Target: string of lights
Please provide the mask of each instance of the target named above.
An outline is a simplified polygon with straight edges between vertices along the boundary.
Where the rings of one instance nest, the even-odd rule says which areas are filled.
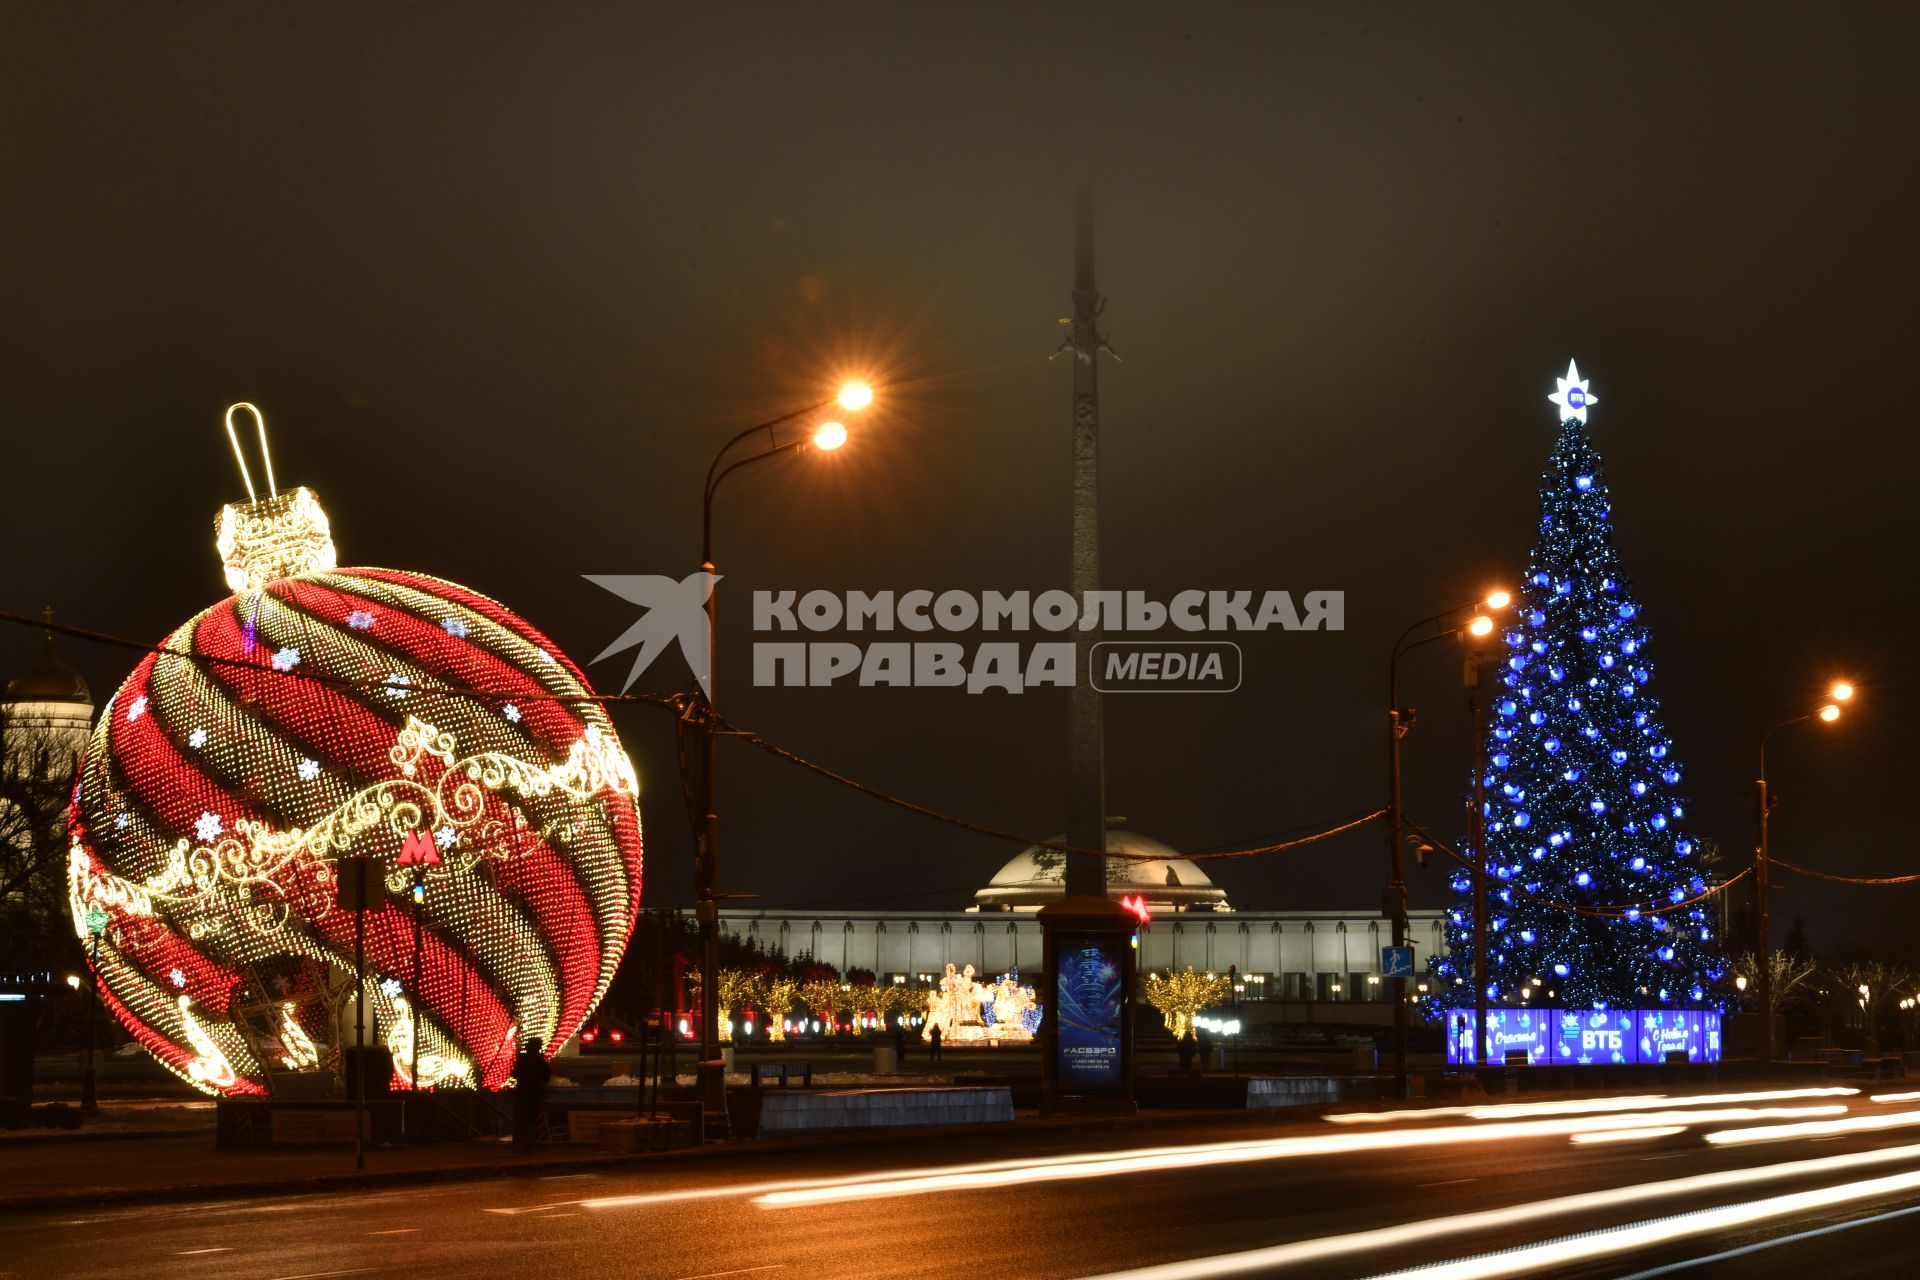
[[[1544,908],[1588,915],[1603,918],[1635,919],[1644,915],[1695,905],[1725,891],[1754,872],[1748,868],[1694,898],[1654,905],[1637,904],[1603,907],[1592,907],[1545,899],[1538,904]],[[1471,860],[1437,839],[1424,829],[1409,824],[1411,828],[1437,850],[1471,871],[1473,867]]]
[[[1678,901],[1650,905],[1636,904],[1608,907],[1590,907],[1567,903],[1550,901],[1542,904],[1549,907],[1601,918],[1636,920],[1642,917],[1694,906],[1724,892],[1754,872],[1750,867],[1696,896]]]
[[[1784,868],[1795,873],[1831,882],[1873,886],[1887,886],[1908,884],[1920,882],[1920,874],[1889,877],[1858,877],[1833,874],[1802,867],[1773,855],[1769,860],[1772,866]]]
[[[868,797],[977,835],[1066,854],[1151,860],[1155,855],[1092,850],[981,824],[925,806],[861,782],[773,743],[752,732],[727,726],[726,732],[787,762]],[[280,670],[252,661],[213,654],[182,651],[105,632],[64,624],[0,609],[0,622],[48,630],[67,636],[202,666],[243,668],[252,673],[305,681],[345,691],[382,690],[383,683],[296,669]],[[412,686],[410,696],[468,698],[484,702],[517,701],[624,703],[654,706],[684,714],[688,707],[688,694],[535,694],[446,685]],[[1190,861],[1241,859],[1295,850],[1359,828],[1384,816],[1384,810],[1376,810],[1293,839],[1237,850],[1212,849],[1180,855]],[[1591,907],[1555,901],[1541,902],[1547,908],[1603,918],[1628,919],[1650,912],[1691,906],[1717,895],[1752,873],[1749,869],[1697,896],[1676,904]],[[1849,877],[1814,871],[1775,857],[1774,864],[1800,874],[1841,883],[1891,885],[1920,882],[1920,875],[1876,878]],[[1472,866],[1469,860],[1442,842],[1433,841],[1434,847],[1463,866]]]
[[[936,810],[865,784],[773,743],[753,732],[716,719],[716,729],[815,774],[880,801],[975,834],[1066,854],[1150,861],[1165,855],[1096,850],[1043,839],[974,822]],[[302,670],[299,666],[284,670],[269,663],[177,649],[1,610],[0,621],[49,630],[75,638],[110,645],[200,667],[242,668],[252,676],[304,680],[343,692],[387,692],[389,683]],[[690,694],[537,694],[522,690],[494,691],[476,687],[413,683],[407,686],[408,698],[468,698],[484,702],[629,703],[659,707],[683,716],[694,712]],[[1339,824],[1314,830],[1301,837],[1240,850],[1211,850],[1181,855],[1189,861],[1239,859],[1289,851],[1350,831],[1385,816],[1383,810],[1375,810]]]
[[[157,660],[189,663],[205,671],[213,669],[241,670],[254,675],[266,674],[345,692],[377,691],[386,687],[386,682],[360,679],[304,669],[298,665],[286,668],[273,666],[269,660],[231,657],[210,653],[188,651],[0,609],[0,621],[155,656]],[[685,694],[645,694],[554,693],[525,690],[496,690],[440,684],[409,684],[407,692],[410,697],[466,698],[484,702],[583,704],[632,703],[658,706],[678,712],[685,706]]]
[[[745,742],[808,771],[872,798],[917,814],[980,835],[1066,854],[1148,861],[1164,858],[1163,854],[1098,850],[1045,840],[973,822],[914,802],[850,778],[746,731],[731,731]],[[1357,818],[1292,840],[1245,850],[1183,854],[1177,856],[1190,861],[1243,858],[1281,852],[1312,844],[1380,819],[1386,811],[1376,810]]]

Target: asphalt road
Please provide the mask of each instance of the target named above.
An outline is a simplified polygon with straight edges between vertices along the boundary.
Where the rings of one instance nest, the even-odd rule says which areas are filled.
[[[1432,1117],[1350,1126],[1253,1116],[1103,1132],[1034,1128],[808,1151],[764,1150],[591,1174],[117,1209],[16,1214],[0,1223],[0,1275],[319,1279],[323,1277],[783,1277],[1080,1277],[1183,1262],[1171,1275],[1361,1276],[1468,1258],[1448,1275],[1880,1277],[1920,1273],[1920,1127],[1715,1147],[1704,1134],[1798,1119],[1703,1122],[1671,1134],[1576,1145],[1567,1134],[1513,1126],[1584,1125],[1588,1119]],[[1853,1117],[1885,1117],[1920,1106],[1819,1098],[1758,1104],[1846,1103]],[[1572,1251],[1483,1256],[1574,1236]]]

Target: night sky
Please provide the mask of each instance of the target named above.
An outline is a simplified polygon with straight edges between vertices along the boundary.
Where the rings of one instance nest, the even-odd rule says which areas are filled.
[[[701,17],[629,8],[176,5],[0,9],[0,388],[7,477],[0,606],[153,641],[224,593],[211,528],[220,504],[244,496],[219,421],[233,399],[266,408],[280,482],[311,485],[329,509],[343,562],[423,569],[498,596],[587,662],[636,616],[582,573],[687,573],[698,566],[701,475],[725,437],[865,371],[884,397],[839,455],[786,459],[729,482],[719,509],[723,704],[731,718],[850,775],[977,821],[1046,836],[1065,828],[1065,692],[970,697],[956,690],[751,688],[748,601],[753,588],[1039,590],[1066,585],[1071,369],[1049,359],[1069,308],[1075,187],[1097,190],[1104,325],[1125,363],[1103,366],[1103,574],[1110,589],[1344,589],[1346,631],[1243,636],[1247,679],[1235,695],[1107,699],[1109,811],[1182,850],[1258,842],[1382,804],[1386,655],[1402,625],[1521,576],[1554,427],[1553,380],[1575,356],[1599,400],[1589,428],[1608,462],[1619,543],[1653,636],[1650,657],[1702,832],[1744,865],[1759,734],[1844,673],[1858,682],[1857,715],[1775,739],[1776,853],[1833,872],[1917,871],[1910,803],[1916,736],[1912,371],[1920,345],[1911,6],[1421,6],[1181,13],[1168,6],[713,6]],[[1015,849],[880,806],[734,743],[724,751],[724,887],[776,904],[959,907]],[[1462,830],[1468,739],[1456,652],[1434,644],[1407,663],[1409,812],[1448,835]],[[1387,858],[1378,826],[1299,852],[1211,868],[1242,907],[1376,910]],[[616,715],[646,787],[649,903],[691,902],[690,845],[665,714],[631,706]],[[1912,957],[1917,887],[1863,890],[1781,876],[1775,927],[1803,914],[1818,949],[1878,946]],[[63,642],[102,702],[132,664],[124,652]],[[27,664],[39,636],[0,628],[0,667]],[[689,674],[670,653],[635,688],[671,690]],[[1440,867],[1414,875],[1416,907],[1449,899]],[[617,690],[627,657],[589,668]]]

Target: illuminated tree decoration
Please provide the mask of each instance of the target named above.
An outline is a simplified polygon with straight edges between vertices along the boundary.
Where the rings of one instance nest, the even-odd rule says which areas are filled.
[[[1144,988],[1148,1003],[1162,1014],[1166,1027],[1177,1040],[1185,1037],[1196,1015],[1227,996],[1232,987],[1228,977],[1208,971],[1201,974],[1190,966],[1183,971],[1169,971],[1166,975],[1150,974]]]
[[[385,883],[365,917],[367,1042],[392,1048],[402,1085],[417,1053],[422,1085],[498,1087],[509,1077],[518,1041],[539,1035],[553,1053],[588,1017],[616,971],[639,907],[642,852],[636,780],[607,715],[559,647],[495,600],[423,574],[368,568],[336,569],[325,517],[309,491],[295,490],[228,507],[220,522],[220,549],[237,593],[190,619],[135,668],[97,722],[71,806],[70,897],[78,930],[92,909],[108,913],[96,965],[103,1001],[163,1064],[210,1093],[262,1094],[281,1072],[341,1068],[342,1041],[352,1042],[355,921],[334,870],[341,857],[368,857]]]
[[[1492,684],[1485,774],[1488,886],[1488,998],[1496,1004],[1530,1003],[1582,1008],[1698,1007],[1716,1003],[1716,982],[1724,968],[1701,842],[1687,831],[1681,769],[1651,690],[1650,631],[1619,564],[1610,529],[1611,502],[1601,460],[1585,430],[1587,410],[1598,402],[1572,364],[1549,399],[1560,409],[1560,432],[1542,480],[1539,535]],[[1473,1006],[1472,875],[1459,868],[1452,881],[1460,902],[1449,914],[1449,956],[1433,961],[1438,1008]]]

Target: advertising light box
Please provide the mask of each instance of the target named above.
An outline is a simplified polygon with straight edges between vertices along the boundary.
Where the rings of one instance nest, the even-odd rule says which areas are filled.
[[[1685,1052],[1690,1062],[1718,1062],[1721,1057],[1721,1015],[1716,1011],[1686,1010],[1594,1010],[1582,1011],[1499,1008],[1489,1009],[1489,1064],[1503,1064],[1508,1051],[1525,1050],[1529,1065],[1662,1064],[1669,1052]],[[1474,1010],[1454,1010],[1447,1015],[1447,1059],[1450,1066],[1474,1063]]]

